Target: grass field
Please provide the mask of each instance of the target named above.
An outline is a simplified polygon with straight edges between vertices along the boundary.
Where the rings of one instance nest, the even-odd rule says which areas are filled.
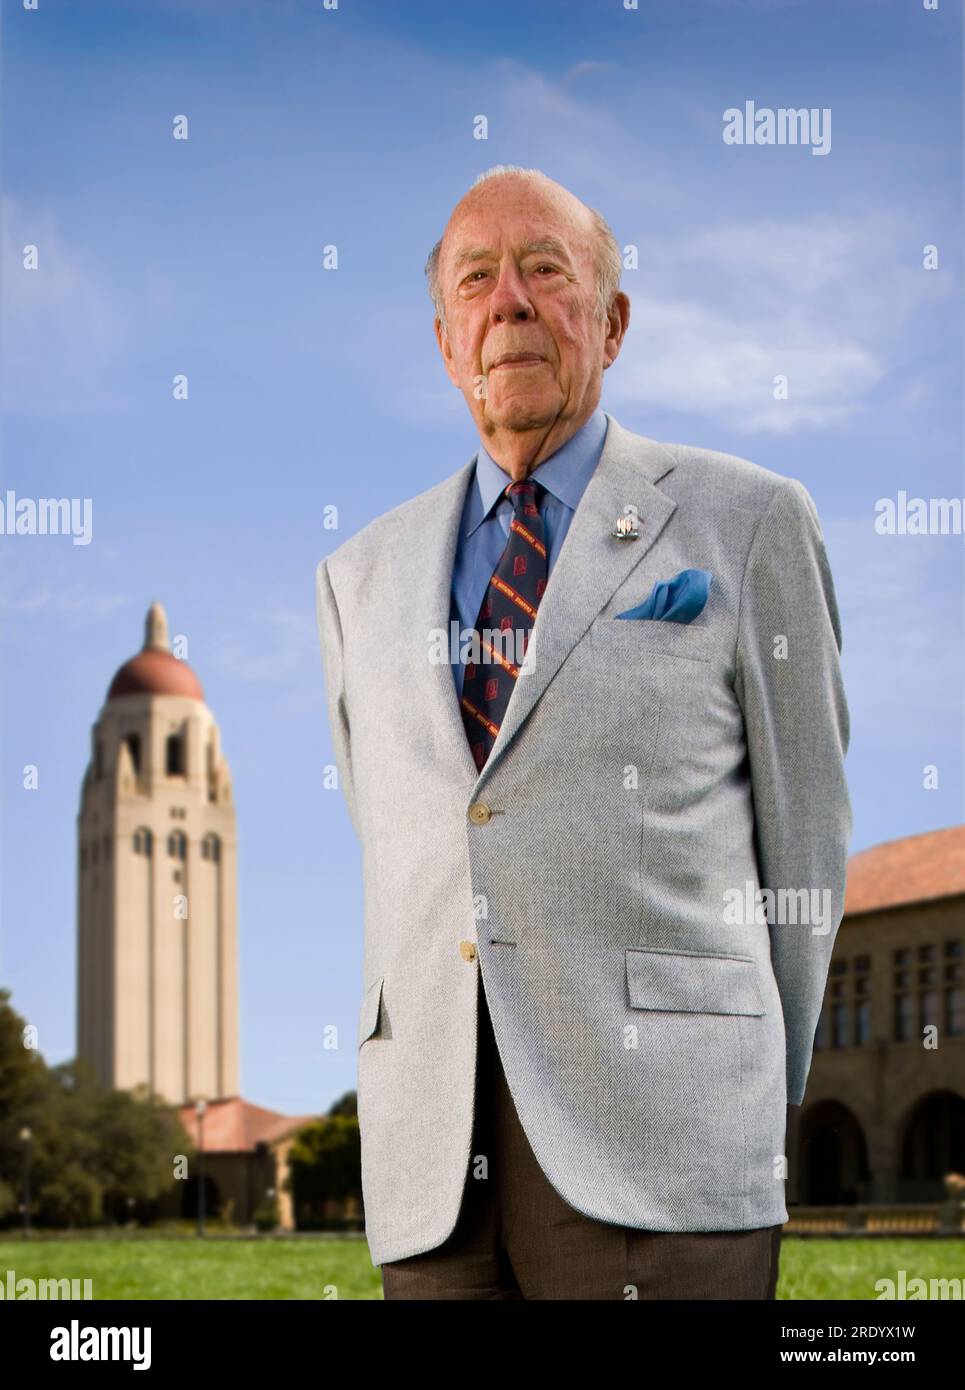
[[[0,1240],[0,1281],[5,1281],[8,1268],[19,1277],[92,1279],[94,1299],[141,1300],[322,1299],[334,1289],[339,1300],[377,1300],[382,1297],[380,1272],[373,1267],[365,1241],[316,1238],[282,1239],[182,1239],[93,1237],[62,1239]],[[779,1300],[875,1300],[875,1281],[884,1277],[897,1281],[900,1269],[912,1277],[965,1280],[965,1240],[801,1240],[788,1237],[782,1243]]]

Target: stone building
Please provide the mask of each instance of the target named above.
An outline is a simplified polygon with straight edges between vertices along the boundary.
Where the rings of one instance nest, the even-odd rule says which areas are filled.
[[[193,670],[171,652],[165,611],[157,602],[148,611],[143,649],[118,669],[92,732],[91,758],[83,782],[78,827],[78,1056],[88,1061],[102,1084],[124,1090],[142,1083],[175,1104],[200,1095],[213,1099],[238,1093],[236,838],[230,774],[220,746],[220,733]]]
[[[849,866],[844,918],[837,934],[806,1095],[788,1136],[789,1175],[786,1200],[807,1205],[928,1203],[942,1201],[944,1176],[965,1173],[965,825],[880,844],[852,857]]]
[[[308,1117],[290,1117],[252,1105],[239,1096],[236,828],[230,773],[216,722],[192,667],[172,651],[165,610],[156,602],[148,610],[143,648],[117,670],[92,731],[90,762],[84,775],[78,821],[78,933],[77,1056],[89,1063],[101,1084],[116,1089],[146,1088],[178,1107],[189,1136],[196,1137],[195,1103],[203,1099],[207,1107],[203,1138],[208,1213],[213,1217],[229,1202],[235,1220],[249,1222],[270,1189],[277,1193],[283,1226],[292,1224],[291,1207],[282,1190],[291,1138]],[[193,1214],[198,1191],[193,1176],[162,1205],[164,1215]]]

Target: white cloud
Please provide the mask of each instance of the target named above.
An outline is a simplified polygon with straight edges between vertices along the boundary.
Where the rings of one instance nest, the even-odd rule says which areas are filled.
[[[748,308],[736,318],[703,304],[644,295],[608,389],[608,403],[644,403],[684,413],[713,415],[718,420],[736,423],[746,432],[786,432],[803,425],[825,426],[840,420],[853,411],[858,400],[880,380],[885,370],[873,352],[854,339],[828,340],[827,325],[816,319],[790,327],[787,314],[780,318]],[[774,379],[778,374],[788,378],[788,399],[774,400]]]
[[[865,742],[882,742],[889,751],[921,746],[923,728],[931,728],[939,739],[960,728],[965,654],[962,649],[959,599],[965,574],[965,548],[961,537],[882,536],[875,532],[873,503],[869,502],[867,516],[822,520],[842,622],[842,657],[853,724]]]
[[[126,406],[126,395],[114,383],[114,371],[122,365],[134,339],[130,316],[123,310],[117,290],[84,254],[72,247],[50,212],[26,207],[16,199],[5,198],[0,209],[0,242],[5,267],[4,346],[4,404],[8,410],[27,413],[90,412],[98,414]],[[37,246],[38,269],[23,269],[24,246]]]
[[[923,275],[916,257],[914,236],[899,213],[869,209],[862,217],[821,215],[802,220],[753,219],[721,222],[675,241],[672,236],[640,245],[640,275],[626,274],[623,285],[632,298],[631,327],[608,388],[610,399],[705,415],[748,432],[782,433],[802,427],[820,428],[840,422],[865,408],[875,390],[895,369],[895,359],[923,297]],[[904,370],[896,389],[910,405],[928,393],[928,383]],[[774,377],[787,376],[787,400],[774,399]],[[936,287],[940,297],[954,292],[951,282]],[[873,240],[865,232],[870,221],[876,227]]]
[[[585,60],[573,65],[564,75],[561,81],[565,84],[586,76],[592,76],[617,69],[618,65],[614,62],[602,60]]]

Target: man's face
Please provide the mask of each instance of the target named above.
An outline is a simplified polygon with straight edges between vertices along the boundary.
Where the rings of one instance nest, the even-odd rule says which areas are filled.
[[[481,432],[541,430],[589,414],[599,401],[602,371],[617,356],[622,330],[613,338],[614,325],[598,314],[596,267],[593,257],[593,230],[586,208],[556,187],[506,176],[476,187],[457,207],[447,228],[440,258],[440,280],[447,316],[447,332],[436,322],[437,337],[450,378],[462,391]]]

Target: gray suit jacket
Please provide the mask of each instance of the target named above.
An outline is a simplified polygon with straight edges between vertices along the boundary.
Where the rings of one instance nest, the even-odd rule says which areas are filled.
[[[475,770],[447,661],[430,660],[430,631],[447,630],[455,539],[473,464],[370,523],[317,566],[317,608],[330,722],[340,782],[363,853],[365,925],[358,1087],[366,1232],[375,1265],[434,1249],[453,1231],[469,1164],[475,1080],[477,972],[481,970],[503,1068],[523,1126],[545,1175],[570,1205],[596,1220],[661,1231],[742,1230],[784,1222],[785,1105],[802,1101],[834,937],[842,914],[851,811],[844,770],[849,720],[839,667],[840,623],[818,517],[803,485],[737,457],[649,440],[623,429],[610,415],[603,453],[575,514],[538,611],[528,658],[486,768]],[[692,624],[614,618],[687,566],[713,573],[708,604]],[[640,539],[617,541],[610,531],[629,505],[639,512]],[[759,905],[758,888],[777,894],[774,910]]]

